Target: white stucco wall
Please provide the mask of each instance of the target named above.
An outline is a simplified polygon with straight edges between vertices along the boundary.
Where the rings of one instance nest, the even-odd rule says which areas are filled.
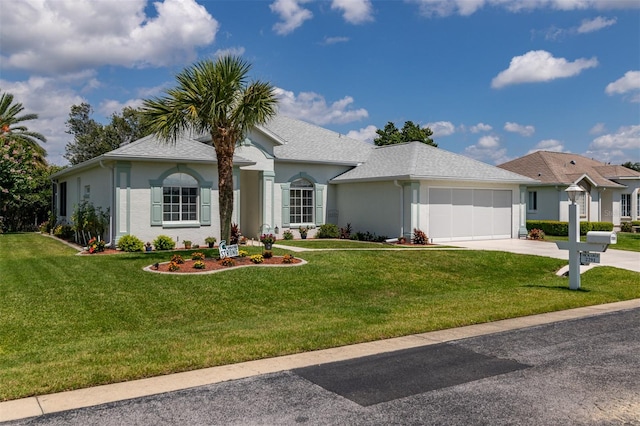
[[[71,216],[78,205],[83,201],[91,202],[96,208],[100,206],[104,212],[110,207],[111,199],[111,192],[110,190],[112,181],[110,168],[103,168],[99,166],[91,169],[65,176],[58,180],[58,185],[63,182],[67,182],[67,198],[66,202],[67,216],[59,216],[59,209],[57,210],[58,220],[63,220],[71,224]],[[58,189],[56,206],[60,207],[60,192]],[[90,189],[87,197],[86,189],[87,185]]]

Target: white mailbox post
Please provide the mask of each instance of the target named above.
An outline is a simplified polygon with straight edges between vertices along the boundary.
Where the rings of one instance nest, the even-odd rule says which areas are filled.
[[[569,277],[570,289],[575,290],[580,289],[580,264],[599,263],[600,252],[605,252],[610,244],[615,244],[617,241],[616,233],[599,231],[591,231],[587,233],[587,241],[584,243],[580,242],[580,237],[579,206],[575,202],[578,194],[584,190],[578,186],[573,184],[565,190],[571,202],[569,206],[569,237],[567,242],[556,242],[558,249],[569,250]]]

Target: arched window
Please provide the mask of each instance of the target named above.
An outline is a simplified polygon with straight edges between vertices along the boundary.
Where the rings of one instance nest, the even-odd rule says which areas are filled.
[[[165,178],[162,183],[163,203],[163,222],[173,222],[198,221],[198,183],[196,179],[190,175],[185,173],[174,173]]]
[[[314,209],[314,184],[306,179],[300,179],[293,181],[290,185],[290,224],[297,224],[314,223],[313,213]]]

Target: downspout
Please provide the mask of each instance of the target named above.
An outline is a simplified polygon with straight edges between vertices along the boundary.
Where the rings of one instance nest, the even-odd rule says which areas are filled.
[[[109,233],[108,231],[110,241],[105,243],[106,247],[110,247],[115,235],[113,219],[115,213],[113,209],[115,193],[112,188],[115,188],[115,184],[114,167],[109,167],[104,165],[102,160],[100,160],[99,163],[102,168],[108,168],[110,171],[110,180],[112,187],[111,194],[109,198]]]
[[[398,184],[398,180],[394,180],[394,185],[400,188],[400,236],[404,236],[404,190],[402,185]]]

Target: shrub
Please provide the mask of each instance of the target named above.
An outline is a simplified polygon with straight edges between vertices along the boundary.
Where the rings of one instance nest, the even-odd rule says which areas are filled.
[[[59,238],[67,240],[71,239],[74,235],[74,231],[72,226],[68,225],[59,225],[55,227],[54,232],[54,236],[55,236]]]
[[[171,250],[175,248],[175,242],[171,237],[164,235],[159,235],[153,242],[153,246],[154,246],[156,250]]]
[[[263,257],[266,259],[272,258],[273,256],[273,252],[268,250],[263,253]]]
[[[180,269],[180,267],[177,263],[173,262],[170,262],[168,269],[168,270],[172,272],[176,271]]]
[[[621,222],[620,229],[621,227],[621,232],[632,232],[632,226],[633,226],[631,222]]]
[[[144,250],[144,243],[138,238],[133,235],[123,235],[118,241],[117,247],[121,250],[127,252],[136,252]]]
[[[353,240],[369,242],[383,242],[387,240],[389,238],[386,236],[378,236],[374,233],[371,233],[367,231],[368,232],[358,232],[351,234],[350,239]]]
[[[92,254],[98,252],[104,252],[106,245],[104,241],[103,240],[99,240],[95,237],[94,237],[89,240],[88,245],[88,252]]]
[[[567,222],[544,220],[529,220],[525,223],[528,231],[536,228],[542,230],[547,235],[564,236],[568,236],[569,227]],[[609,231],[613,230],[613,223],[609,222],[592,222],[580,221],[580,234],[585,236],[588,231],[595,230],[600,230]]]
[[[294,237],[293,233],[289,230],[285,230],[283,233],[283,239],[286,240],[293,240],[294,238]]]
[[[532,240],[542,240],[546,237],[543,231],[537,228],[533,228],[535,229],[530,230],[528,234],[528,238]]]
[[[241,236],[241,232],[238,224],[234,223],[231,226],[230,240],[228,244],[232,245],[234,244],[238,244]]]
[[[244,257],[248,256],[248,252],[245,250],[239,250],[238,253],[240,257]]]
[[[258,254],[250,256],[250,260],[255,264],[259,264],[264,262],[264,259],[262,255]]]
[[[235,260],[232,258],[226,257],[228,258],[225,258],[220,261],[221,265],[229,267],[231,266],[235,266]]]
[[[315,234],[316,238],[339,238],[340,232],[338,226],[334,224],[323,224],[318,228],[318,232]]]
[[[283,256],[282,263],[289,264],[293,262],[294,256],[291,254],[286,254]]]
[[[347,223],[346,227],[342,228],[341,227],[339,231],[340,233],[340,238],[343,239],[350,239],[351,234],[352,232],[352,228],[350,223]]]
[[[184,264],[184,260],[183,259],[180,255],[177,254],[172,256],[171,261],[173,263],[180,264]]]
[[[416,228],[414,228],[413,233],[413,237],[412,242],[415,244],[425,245],[428,243],[428,239],[426,234],[421,230]]]
[[[193,268],[198,269],[205,269],[205,263],[201,260],[196,260],[193,264]]]
[[[193,252],[191,255],[191,259],[194,260],[204,260],[205,258],[205,254],[201,252]]]

